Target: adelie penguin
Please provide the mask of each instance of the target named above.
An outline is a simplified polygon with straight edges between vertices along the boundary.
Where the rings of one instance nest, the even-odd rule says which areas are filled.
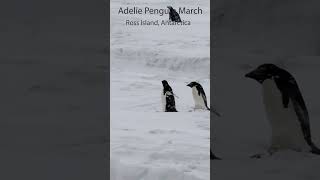
[[[254,79],[262,85],[262,95],[267,117],[271,126],[272,133],[271,140],[271,145],[268,150],[269,154],[272,154],[280,150],[289,149],[300,152],[309,152],[320,155],[320,150],[313,142],[311,136],[309,117],[307,108],[297,83],[293,76],[287,71],[272,64],[263,64],[258,67],[244,76],[246,77]],[[262,157],[258,155],[257,158]]]
[[[166,7],[169,9],[169,20],[175,22],[182,22],[179,15],[176,11],[176,10],[172,8],[174,7],[169,6]]]
[[[175,103],[174,93],[173,93],[172,89],[166,80],[164,80],[162,81],[163,89],[162,94],[161,98],[162,96],[162,101],[163,111],[166,112],[177,112],[176,108]]]
[[[188,86],[191,88],[192,88],[192,93],[195,105],[195,109],[205,109],[210,111],[210,109],[207,104],[207,100],[206,95],[203,88],[199,83],[195,82],[192,82],[187,85]],[[218,116],[220,116],[220,114],[214,110],[212,108],[212,112],[216,114]]]

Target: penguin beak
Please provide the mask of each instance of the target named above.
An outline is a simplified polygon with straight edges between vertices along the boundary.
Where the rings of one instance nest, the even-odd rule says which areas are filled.
[[[250,78],[255,80],[261,83],[264,81],[265,77],[264,73],[257,70],[253,70],[255,71],[252,71],[246,74],[245,75],[246,78]]]
[[[189,83],[187,86],[191,87],[191,85]]]
[[[245,77],[249,78],[256,79],[260,77],[263,77],[263,72],[260,72],[260,71],[256,69],[257,70],[254,70],[246,74],[245,73]]]
[[[254,78],[255,76],[255,74],[253,70],[252,72],[250,72],[246,74],[245,75],[246,78]]]

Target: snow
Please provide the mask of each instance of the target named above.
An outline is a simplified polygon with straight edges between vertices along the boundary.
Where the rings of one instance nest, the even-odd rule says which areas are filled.
[[[198,81],[204,86],[210,106],[210,89],[209,28],[209,1],[175,1],[172,5],[172,1],[137,1],[133,2],[122,0],[112,0],[111,5],[111,118],[110,123],[111,127],[110,140],[111,152],[111,180],[122,180],[126,179],[137,180],[143,179],[148,180],[209,180],[210,172],[209,148],[210,144],[210,112],[203,110],[193,111],[194,104],[192,94],[192,89],[186,86],[190,81]],[[168,16],[144,15],[126,15],[116,14],[119,6],[137,6],[141,7],[148,6],[154,8],[164,8],[168,5],[193,7],[198,5],[203,8],[206,14],[202,16],[188,15],[181,16],[182,19],[190,19],[192,24],[188,26],[124,26],[125,19],[168,19]],[[161,97],[162,86],[161,81],[166,79],[176,95],[177,113],[168,113],[162,112]]]

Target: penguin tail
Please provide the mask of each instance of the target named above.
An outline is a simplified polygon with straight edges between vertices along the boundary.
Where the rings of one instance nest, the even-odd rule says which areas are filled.
[[[314,145],[312,145],[312,148],[311,153],[318,155],[320,155],[320,149]]]
[[[208,106],[207,109],[207,110],[212,111],[216,116],[221,117],[221,114],[219,113],[214,109],[211,110]]]
[[[319,149],[317,150],[311,150],[312,155],[313,154],[320,155],[320,150]]]

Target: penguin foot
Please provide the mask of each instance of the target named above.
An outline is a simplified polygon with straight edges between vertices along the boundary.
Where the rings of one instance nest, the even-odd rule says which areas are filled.
[[[313,154],[320,155],[320,149],[316,148],[318,149],[312,149],[311,152]]]
[[[256,154],[253,155],[249,157],[251,158],[256,159],[261,159],[263,156],[264,155],[266,154],[260,153]]]
[[[251,156],[249,157],[255,159],[260,159],[267,156],[271,156],[276,152],[269,152],[269,151],[266,153],[258,153]]]

